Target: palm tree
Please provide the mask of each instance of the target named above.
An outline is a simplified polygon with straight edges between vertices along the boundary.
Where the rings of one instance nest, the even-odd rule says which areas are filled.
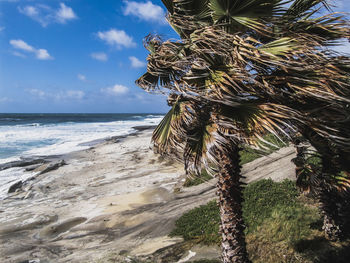
[[[350,174],[342,169],[346,169],[346,165],[341,165],[341,154],[328,142],[309,129],[305,128],[304,133],[308,136],[308,140],[315,150],[310,149],[302,143],[302,137],[296,138],[293,142],[297,150],[297,157],[293,160],[296,165],[297,186],[305,193],[310,194],[320,201],[320,208],[324,218],[323,229],[327,238],[333,241],[349,237],[350,231],[349,225],[350,212],[349,208],[350,194]]]
[[[350,110],[348,101],[350,97],[349,90],[350,73],[349,66],[350,64],[349,57],[339,57],[338,54],[333,54],[330,62],[343,73],[343,76],[334,78],[334,80],[342,80],[342,84],[341,91],[335,92],[341,95],[344,99],[343,103],[339,101],[327,102],[314,101],[314,106],[318,111],[300,106],[300,110],[307,113],[309,120],[317,120],[318,124],[307,125],[296,123],[297,129],[300,133],[316,151],[317,159],[319,159],[318,165],[311,164],[305,160],[310,158],[315,159],[315,153],[304,154],[303,147],[296,151],[301,153],[295,160],[297,167],[297,185],[307,192],[312,191],[319,202],[321,212],[324,217],[323,229],[327,238],[331,240],[338,240],[344,238],[350,237],[350,153],[350,143],[349,139],[350,129]]]
[[[241,191],[239,157],[240,143],[247,143],[259,146],[265,132],[281,133],[289,137],[289,133],[303,126],[310,127],[320,136],[331,137],[333,142],[340,148],[347,144],[339,126],[334,129],[325,125],[322,118],[313,117],[330,105],[337,110],[341,110],[348,101],[343,87],[347,85],[343,72],[332,59],[333,53],[322,48],[348,33],[344,20],[336,14],[314,19],[316,13],[310,9],[320,4],[327,6],[324,0],[296,0],[289,6],[281,0],[162,0],[168,11],[167,21],[179,35],[181,39],[163,41],[159,36],[149,35],[145,40],[145,46],[149,51],[147,72],[137,80],[137,84],[148,91],[170,94],[168,101],[172,108],[154,132],[153,140],[158,151],[164,154],[170,154],[183,160],[187,171],[200,171],[202,166],[210,172],[218,177],[217,185],[221,218],[223,262],[249,262],[245,246],[241,205],[242,200]],[[337,63],[342,64],[340,57]]]
[[[284,127],[283,114],[284,108],[277,105],[255,103],[249,102],[231,106],[199,99],[195,99],[172,93],[168,100],[171,109],[155,130],[152,138],[156,148],[160,153],[176,156],[184,161],[186,170],[192,173],[199,173],[203,165],[210,172],[216,175],[218,179],[217,186],[217,192],[221,218],[222,248],[223,262],[249,262],[245,244],[244,223],[242,217],[242,180],[239,151],[241,143],[250,143],[261,136],[268,130],[278,133],[273,127]],[[269,117],[274,114],[282,115],[277,118]],[[178,153],[182,153],[182,159]]]

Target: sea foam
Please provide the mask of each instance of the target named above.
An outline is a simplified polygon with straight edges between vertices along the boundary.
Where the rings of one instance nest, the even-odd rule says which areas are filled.
[[[90,146],[89,142],[96,141],[113,137],[127,135],[137,131],[132,128],[136,126],[153,125],[157,125],[161,120],[163,116],[159,115],[148,115],[143,118],[140,116],[136,116],[130,120],[123,120],[107,122],[97,122],[83,123],[67,122],[55,124],[30,123],[15,125],[6,125],[0,126],[0,164],[16,161],[26,158],[37,158],[45,156],[61,155],[80,150],[88,149]],[[12,184],[20,180],[25,180],[34,175],[32,172],[25,172],[24,168],[15,167],[0,171],[0,199],[4,198],[9,187]]]
[[[12,126],[0,126],[0,149],[8,152],[7,157],[4,153],[0,155],[0,164],[19,159],[21,157],[29,157],[55,155],[59,155],[88,148],[87,143],[93,141],[109,138],[115,136],[120,136],[129,134],[135,131],[132,127],[142,125],[155,125],[159,123],[161,119],[160,115],[152,117],[148,117],[142,120],[123,121],[86,123],[76,123],[72,122],[66,123],[41,125],[33,124],[18,125]]]

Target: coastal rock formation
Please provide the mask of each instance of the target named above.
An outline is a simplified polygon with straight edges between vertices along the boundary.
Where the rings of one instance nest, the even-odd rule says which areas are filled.
[[[3,164],[0,164],[0,171],[3,170],[8,169],[14,167],[26,167],[34,165],[39,165],[43,164],[47,162],[46,160],[39,158],[41,159],[25,159],[17,161],[15,161]]]
[[[115,259],[130,256],[140,258],[151,259],[155,262],[175,262],[185,259],[190,255],[181,238],[169,238],[168,234],[173,228],[176,220],[185,212],[193,208],[206,203],[215,197],[215,179],[197,186],[182,189],[174,194],[174,188],[184,176],[183,165],[161,158],[153,153],[150,146],[151,131],[145,130],[133,136],[121,139],[117,142],[107,141],[88,150],[78,152],[65,158],[67,165],[60,165],[57,169],[38,174],[23,188],[23,192],[13,193],[0,202],[1,209],[0,226],[0,262],[16,263],[21,262],[82,262],[101,262],[109,258]],[[269,156],[263,157],[244,166],[243,170],[248,182],[258,179],[271,177],[277,181],[287,177],[294,178],[294,167],[290,160],[295,156],[292,148],[285,148]],[[200,258],[201,248],[193,248],[190,260]],[[275,164],[276,159],[279,164]]]
[[[22,187],[23,183],[22,181],[19,181],[15,183],[16,184],[11,185],[8,191],[8,193],[13,193],[15,192]]]
[[[33,170],[34,172],[38,172],[39,175],[52,171],[56,170],[60,167],[66,165],[66,162],[63,160],[61,160],[56,162],[45,164],[44,164],[40,166]]]

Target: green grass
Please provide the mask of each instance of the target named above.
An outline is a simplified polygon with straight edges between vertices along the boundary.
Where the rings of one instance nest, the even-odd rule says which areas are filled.
[[[245,201],[243,205],[243,213],[244,219],[247,225],[247,232],[252,232],[265,220],[270,217],[274,210],[279,209],[282,207],[294,207],[298,205],[297,199],[298,193],[294,183],[290,180],[286,180],[281,183],[276,183],[269,179],[250,184],[245,189],[243,194]],[[177,220],[176,227],[171,233],[172,236],[178,235],[183,236],[185,240],[195,240],[207,244],[220,243],[220,238],[218,234],[220,217],[218,208],[215,199],[206,205],[201,206],[190,211]]]
[[[287,207],[289,208],[300,207],[301,204],[298,202],[297,198],[299,194],[294,182],[289,180],[285,180],[281,183],[277,183],[269,179],[265,179],[248,185],[244,190],[243,196],[245,201],[242,208],[244,220],[247,225],[247,233],[255,231],[257,227],[263,223],[263,221],[271,217],[272,213],[276,210]]]
[[[247,186],[244,191],[243,217],[247,226],[246,232],[247,248],[251,258],[254,263],[267,263],[284,262],[292,263],[296,262],[309,263],[314,262],[321,263],[345,263],[350,256],[350,240],[340,243],[334,243],[330,242],[323,237],[323,233],[321,229],[322,221],[314,201],[304,197],[300,197],[293,181],[286,180],[280,183],[273,182],[272,180],[261,180]],[[219,211],[215,201],[212,201],[207,204],[194,209],[185,214],[177,220],[175,229],[171,233],[172,236],[181,236],[189,242],[199,243],[208,245],[212,244],[216,245],[220,243],[220,237],[218,233],[219,227]]]
[[[299,254],[296,248],[301,240],[305,240],[314,235],[318,231],[313,230],[313,226],[318,224],[320,217],[318,214],[317,209],[312,209],[302,205],[298,205],[293,207],[281,206],[272,211],[271,216],[264,221],[257,227],[255,231],[251,231],[247,236],[247,248],[253,262],[277,262],[276,259],[285,259],[280,262],[298,262]],[[308,261],[305,257],[305,260],[300,262],[308,262]]]
[[[264,154],[250,148],[246,147],[240,152],[240,160],[241,158],[240,164],[243,165],[261,157],[265,155]]]
[[[208,245],[220,242],[220,238],[218,234],[219,227],[218,223],[220,219],[218,208],[214,199],[206,205],[201,206],[190,211],[179,218],[176,223],[176,228],[171,232],[170,236],[182,236],[185,240],[189,241],[189,240]]]
[[[187,177],[183,185],[185,187],[189,187],[201,184],[202,183],[208,181],[213,178],[212,176],[208,174],[206,170],[203,169],[200,176],[195,176],[195,175]]]

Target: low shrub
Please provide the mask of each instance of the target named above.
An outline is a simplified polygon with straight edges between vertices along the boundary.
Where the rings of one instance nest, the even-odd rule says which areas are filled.
[[[176,222],[176,226],[174,230],[170,233],[170,236],[182,236],[185,240],[189,241],[190,240],[195,242],[202,243],[207,245],[211,244],[220,243],[220,237],[218,233],[219,229],[219,224],[220,220],[219,211],[215,200],[212,200],[207,204],[193,209],[181,216]]]
[[[270,179],[265,179],[250,184],[245,188],[243,193],[244,199],[243,208],[242,206],[244,220],[247,225],[247,231],[248,233],[256,230],[257,226],[261,225],[264,220],[271,217],[272,212],[278,209],[286,207],[294,207],[298,205],[301,206],[297,200],[299,194],[294,182],[290,180],[285,180],[279,183],[277,183]]]

